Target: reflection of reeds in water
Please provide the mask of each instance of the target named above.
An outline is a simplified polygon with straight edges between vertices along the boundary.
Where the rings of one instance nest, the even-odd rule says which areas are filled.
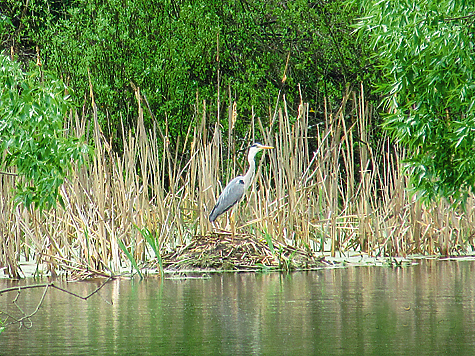
[[[372,108],[366,104],[361,93],[348,93],[336,113],[326,109],[321,124],[309,126],[309,107],[302,102],[296,116],[289,115],[284,97],[266,123],[255,117],[244,141],[253,142],[255,136],[264,138],[264,143],[276,146],[258,161],[256,179],[245,199],[235,210],[239,232],[247,232],[263,239],[269,235],[276,240],[334,254],[351,250],[364,251],[374,255],[402,255],[412,253],[452,253],[471,240],[473,215],[470,207],[465,214],[458,214],[443,203],[425,207],[411,199],[407,191],[408,179],[400,174],[399,167],[405,152],[385,136],[372,137]],[[158,251],[188,242],[194,235],[207,235],[213,228],[206,218],[226,181],[247,169],[245,147],[234,141],[233,127],[238,119],[235,104],[229,110],[229,131],[225,146],[220,126],[209,122],[205,102],[199,104],[195,120],[183,142],[170,142],[167,129],[146,130],[143,122],[144,110],[151,116],[146,100],[137,89],[139,107],[136,133],[123,132],[123,154],[119,155],[112,151],[99,126],[94,103],[92,109],[95,155],[91,158],[88,167],[75,170],[61,190],[66,206],[41,215],[13,205],[11,191],[15,178],[3,174],[0,180],[0,189],[2,193],[0,223],[1,265],[9,266],[10,272],[15,275],[16,260],[20,254],[48,263],[51,271],[58,269],[103,271],[119,269],[124,256],[122,244],[138,264],[154,254],[141,231],[149,231]],[[70,123],[78,136],[88,131],[86,116],[71,115]],[[226,227],[226,215],[217,220],[221,227]]]

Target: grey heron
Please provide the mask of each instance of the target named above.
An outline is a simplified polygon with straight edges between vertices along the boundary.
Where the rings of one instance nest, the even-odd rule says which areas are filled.
[[[214,222],[217,218],[219,216],[227,211],[240,201],[251,184],[253,178],[255,173],[255,157],[258,152],[265,149],[273,149],[274,147],[270,146],[266,146],[259,143],[254,143],[249,149],[248,158],[249,168],[246,174],[238,176],[229,182],[220,195],[215,206],[209,216],[209,221]],[[233,230],[233,236],[234,234],[234,228]]]

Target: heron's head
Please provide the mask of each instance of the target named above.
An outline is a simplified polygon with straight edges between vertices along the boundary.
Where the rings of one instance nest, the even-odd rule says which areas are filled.
[[[259,143],[254,143],[254,144],[250,146],[248,158],[249,156],[249,159],[254,159],[255,155],[260,151],[266,149],[271,149],[275,148],[271,146],[266,146]]]

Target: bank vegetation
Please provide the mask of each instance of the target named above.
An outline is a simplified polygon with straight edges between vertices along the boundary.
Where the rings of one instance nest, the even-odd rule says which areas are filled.
[[[138,109],[136,130],[122,131],[123,154],[115,153],[97,120],[97,105],[91,97],[80,111],[70,111],[66,125],[69,133],[78,137],[91,137],[95,154],[85,158],[89,162],[79,168],[73,165],[72,173],[59,190],[65,206],[41,211],[14,202],[13,190],[19,178],[13,170],[0,175],[1,203],[0,228],[1,263],[5,273],[13,277],[22,277],[20,261],[34,261],[55,276],[62,271],[114,274],[132,263],[139,268],[147,263],[159,267],[160,256],[180,245],[188,244],[196,237],[208,236],[214,231],[229,229],[227,216],[223,215],[214,228],[208,221],[207,217],[224,185],[230,179],[247,169],[247,147],[250,142],[261,141],[276,147],[258,160],[256,179],[246,197],[235,209],[238,233],[249,234],[258,240],[272,241],[309,250],[317,256],[363,253],[375,256],[403,256],[411,254],[448,255],[464,253],[472,249],[474,216],[470,203],[464,212],[455,210],[444,200],[424,205],[411,196],[408,177],[400,173],[406,152],[372,125],[376,111],[365,100],[364,87],[348,90],[339,108],[331,109],[326,105],[321,124],[309,125],[310,117],[315,114],[305,102],[301,102],[298,111],[289,113],[285,96],[280,95],[267,118],[253,117],[244,139],[240,141],[234,139],[233,128],[239,117],[239,108],[233,104],[228,109],[229,132],[225,131],[207,111],[207,102],[197,97],[195,115],[185,140],[171,145],[167,130],[146,130],[143,124],[144,115],[154,116],[139,88],[135,88]]]

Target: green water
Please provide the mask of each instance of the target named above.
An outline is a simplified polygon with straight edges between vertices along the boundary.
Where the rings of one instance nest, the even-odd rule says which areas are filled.
[[[207,279],[165,280],[162,284],[158,279],[114,281],[104,287],[98,294],[86,302],[55,290],[49,290],[39,312],[31,319],[32,323],[22,326],[8,326],[0,336],[0,355],[279,355],[475,355],[475,261],[424,261],[417,265],[403,268],[369,267],[351,267],[343,269],[326,269],[310,273],[278,274],[234,274],[214,275]],[[43,293],[41,289],[24,290],[16,302],[26,313],[35,309]],[[99,285],[100,281],[75,283],[61,282],[61,286],[85,296]],[[19,311],[12,302],[17,293],[0,294],[0,309],[19,317]],[[12,286],[14,282],[0,281],[0,289]]]

